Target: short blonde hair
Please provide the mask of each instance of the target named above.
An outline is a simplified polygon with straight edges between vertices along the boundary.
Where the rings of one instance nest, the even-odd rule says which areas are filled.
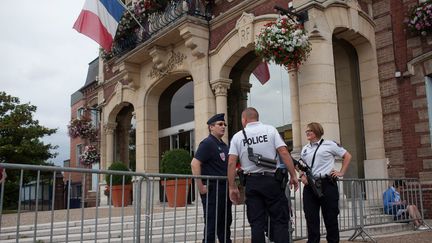
[[[321,124],[317,122],[312,122],[307,125],[308,129],[309,129],[319,138],[321,138],[324,134],[324,130]]]

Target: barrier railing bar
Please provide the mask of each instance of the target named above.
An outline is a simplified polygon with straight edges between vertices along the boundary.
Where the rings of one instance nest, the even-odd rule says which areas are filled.
[[[50,242],[52,242],[53,238],[53,232],[54,216],[55,204],[55,200],[56,194],[55,196],[56,182],[56,171],[54,171],[53,174],[52,192],[52,196],[51,213],[51,217],[50,234]]]
[[[68,176],[67,196],[67,205],[66,222],[66,242],[68,242],[69,231],[69,227],[70,207],[70,203],[71,185],[71,173],[69,173]]]
[[[38,169],[37,174],[36,185],[35,202],[35,211],[34,228],[33,241],[36,242],[37,224],[38,213],[39,199],[39,192],[40,176],[40,172]],[[43,199],[43,194],[42,197]]]
[[[125,175],[123,175],[122,178],[122,195],[121,200],[122,198],[121,209],[121,226],[120,224],[121,230],[121,242],[123,242],[123,235],[124,215],[124,211],[125,195]]]
[[[20,176],[19,193],[18,205],[17,216],[17,221],[16,238],[16,242],[18,243],[19,241],[19,232],[20,224],[21,206],[22,191],[23,179],[23,169],[21,169],[20,172]]]
[[[95,214],[95,237],[94,239],[95,243],[97,243],[98,229],[97,231],[98,227],[99,209],[99,196],[100,192],[99,181],[99,176],[96,176],[96,180],[95,182],[97,186],[96,187],[96,198],[95,207],[96,205]],[[93,178],[93,174],[91,174],[92,176]]]
[[[150,241],[149,231],[150,225],[149,219],[150,221],[150,216],[151,204],[149,203],[151,200],[149,191],[151,190],[151,185],[149,177],[144,177],[146,181],[147,190],[146,193],[146,198],[145,217],[145,243],[149,243]]]

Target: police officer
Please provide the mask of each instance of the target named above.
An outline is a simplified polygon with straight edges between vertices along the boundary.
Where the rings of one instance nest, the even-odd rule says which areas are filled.
[[[230,199],[233,203],[238,204],[240,199],[239,191],[235,183],[235,165],[239,158],[241,165],[246,177],[245,194],[246,198],[247,216],[252,232],[252,243],[261,243],[265,242],[264,232],[268,214],[271,224],[272,240],[277,243],[288,242],[289,238],[288,224],[289,214],[288,201],[279,181],[274,177],[275,169],[259,166],[253,162],[248,157],[248,147],[252,148],[254,153],[262,155],[262,157],[274,159],[278,152],[287,167],[290,174],[290,186],[294,185],[296,190],[298,187],[298,182],[294,166],[288,151],[284,142],[277,131],[273,126],[265,125],[259,122],[259,114],[255,108],[249,107],[242,112],[242,123],[246,137],[241,130],[233,136],[230,146],[228,168],[228,175]]]
[[[226,180],[214,180],[196,179],[197,185],[202,200],[205,224],[203,242],[211,243],[215,242],[215,234],[217,229],[217,236],[220,242],[231,243],[230,234],[231,236],[230,228],[232,221],[232,212],[231,208],[232,204],[230,200],[228,200]],[[228,147],[221,139],[225,133],[226,125],[223,112],[215,115],[208,120],[207,123],[210,134],[200,144],[191,163],[192,171],[195,176],[203,175],[222,176],[227,176],[227,169]]]
[[[334,141],[321,139],[324,132],[323,128],[320,123],[313,122],[308,124],[305,133],[309,143],[304,146],[301,152],[301,158],[311,169],[317,183],[315,184],[321,185],[321,189],[324,196],[319,197],[314,193],[305,176],[302,172],[300,175],[301,181],[305,185],[303,193],[303,207],[307,224],[308,238],[308,243],[316,243],[320,242],[320,217],[319,212],[321,207],[327,234],[326,238],[329,243],[339,242],[338,213],[339,215],[339,194],[336,179],[343,176],[347,170],[351,159],[350,153]],[[342,168],[338,171],[334,169],[335,157],[343,157]]]

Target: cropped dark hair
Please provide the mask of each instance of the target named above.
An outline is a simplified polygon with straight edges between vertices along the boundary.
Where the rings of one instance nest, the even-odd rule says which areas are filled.
[[[259,121],[259,115],[258,111],[254,108],[252,107],[248,107],[242,112],[242,116],[248,120],[250,121],[254,120],[255,121]]]
[[[308,129],[309,129],[319,138],[320,138],[324,135],[324,131],[322,126],[321,124],[316,122],[312,122],[307,125]]]

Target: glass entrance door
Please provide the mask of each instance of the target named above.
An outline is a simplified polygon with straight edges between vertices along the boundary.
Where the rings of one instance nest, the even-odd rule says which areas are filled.
[[[183,149],[189,152],[192,157],[194,154],[194,132],[193,128],[194,122],[190,122],[159,131],[159,159],[161,159],[164,152],[169,150],[176,149]]]

